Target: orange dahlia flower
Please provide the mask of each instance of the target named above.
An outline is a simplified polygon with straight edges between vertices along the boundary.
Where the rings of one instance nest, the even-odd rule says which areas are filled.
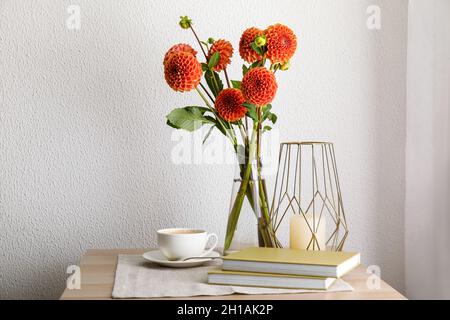
[[[219,72],[225,69],[227,65],[231,62],[231,58],[233,54],[233,48],[230,42],[222,39],[215,41],[211,47],[208,53],[208,60],[215,52],[219,52],[220,56],[220,59],[218,63],[214,68],[215,71]]]
[[[164,57],[164,61],[163,64],[165,65],[168,60],[172,54],[180,52],[186,52],[191,54],[195,57],[197,53],[197,51],[193,49],[190,45],[181,43],[173,46],[168,50]]]
[[[297,46],[297,40],[296,36],[290,28],[284,25],[280,24],[277,24],[270,26],[266,29],[265,33],[267,41],[267,52],[266,56],[270,59],[273,64],[280,63],[284,63],[290,60],[294,54],[296,50]]]
[[[265,33],[263,31],[257,28],[253,27],[246,29],[243,33],[240,39],[239,46],[239,51],[241,58],[249,63],[252,63],[256,61],[261,60],[262,58],[259,54],[252,49],[251,44],[255,39],[257,36],[261,36]]]
[[[165,79],[168,84],[173,90],[182,92],[191,90],[195,88],[199,83],[203,73],[201,65],[197,60],[193,54],[186,52],[179,52],[171,55],[167,61],[164,67]]]
[[[247,72],[242,81],[241,86],[242,92],[246,100],[251,103],[257,106],[262,106],[267,104],[271,102],[275,96],[277,89],[277,83],[273,72],[268,70],[263,67],[257,67],[259,68],[254,68]]]
[[[227,121],[234,122],[239,120],[246,115],[247,109],[243,105],[245,99],[242,93],[239,89],[231,88],[221,90],[220,94],[216,97],[215,107],[220,116]]]

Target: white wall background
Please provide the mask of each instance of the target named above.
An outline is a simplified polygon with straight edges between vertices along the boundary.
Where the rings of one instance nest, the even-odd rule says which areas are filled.
[[[195,225],[224,235],[233,168],[223,165],[175,165],[171,163],[171,129],[165,125],[165,116],[172,107],[201,102],[194,94],[175,94],[164,83],[161,62],[166,49],[176,42],[193,42],[191,34],[176,25],[181,14],[192,16],[201,37],[229,38],[236,47],[242,31],[252,25],[263,27],[278,21],[291,26],[299,36],[299,48],[290,72],[278,75],[280,89],[274,104],[279,116],[278,124],[282,140],[327,140],[335,142],[345,208],[351,229],[347,250],[361,250],[365,264],[380,264],[383,277],[398,289],[403,289],[403,227],[407,0],[221,1],[219,6],[213,1],[139,1],[81,0],[60,1],[1,0],[0,8],[0,298],[57,298],[65,287],[66,266],[76,263],[87,248],[151,247],[155,245],[155,229],[168,226]],[[366,8],[372,4],[380,5],[382,12],[382,29],[374,32],[366,28]],[[66,9],[69,4],[79,4],[81,8],[81,30],[75,31],[65,28]],[[230,73],[238,76],[242,62],[236,53]]]
[[[408,29],[407,106],[406,182],[405,201],[405,289],[410,299],[450,299],[450,279],[447,275],[450,265],[450,138],[450,21],[448,17],[450,10],[450,0],[409,0]]]

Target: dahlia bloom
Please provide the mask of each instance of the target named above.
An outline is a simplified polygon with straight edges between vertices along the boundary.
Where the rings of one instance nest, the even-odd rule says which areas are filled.
[[[229,88],[221,91],[217,98],[216,97],[215,107],[219,115],[225,120],[230,122],[234,122],[239,120],[246,115],[247,109],[243,105],[245,99],[240,89]]]
[[[186,52],[191,54],[195,57],[197,53],[197,51],[193,49],[190,45],[181,43],[173,46],[168,50],[164,57],[164,59],[163,64],[165,65],[171,56],[172,54],[180,52]]]
[[[230,42],[222,39],[215,41],[211,47],[208,53],[208,60],[215,52],[219,52],[220,56],[220,59],[218,63],[214,68],[215,71],[219,72],[225,69],[230,62],[231,62],[231,58],[233,54],[233,48]]]
[[[257,36],[265,35],[263,31],[254,27],[252,27],[245,30],[242,35],[240,39],[239,46],[239,52],[242,59],[249,63],[253,63],[253,62],[261,60],[262,56],[255,52],[251,46],[251,44]]]
[[[291,59],[295,52],[297,47],[297,40],[296,36],[290,28],[284,25],[280,24],[277,24],[270,26],[266,29],[265,33],[267,40],[267,58],[271,60],[272,64],[283,63],[287,62]]]
[[[241,86],[242,92],[246,100],[251,103],[257,106],[261,106],[265,105],[269,103],[274,99],[277,89],[277,83],[273,72],[268,70],[263,67],[257,67],[259,68],[254,68],[247,72],[242,81]]]
[[[171,54],[164,66],[165,79],[168,84],[173,90],[182,92],[189,91],[197,87],[202,77],[203,73],[201,65],[197,60],[193,54],[186,52],[179,52]]]

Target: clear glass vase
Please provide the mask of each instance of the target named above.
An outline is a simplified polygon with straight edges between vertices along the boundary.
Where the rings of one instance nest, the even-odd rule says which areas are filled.
[[[251,165],[249,179],[245,180],[245,173],[247,169],[247,165],[240,164],[236,169],[233,182],[229,212],[224,250],[225,255],[242,249],[246,247],[256,246],[265,247],[276,247],[278,244],[270,222],[269,203],[269,199],[265,179],[258,173],[258,166],[255,160]]]

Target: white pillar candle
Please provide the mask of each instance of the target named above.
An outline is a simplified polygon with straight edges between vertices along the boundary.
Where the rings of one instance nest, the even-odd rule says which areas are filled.
[[[320,250],[326,250],[326,220],[323,214],[320,220],[320,224],[317,226],[319,219],[318,213],[315,218],[316,227],[314,226],[313,219],[313,215],[309,214],[306,215],[306,220],[302,214],[294,214],[290,220],[290,249],[297,249]],[[311,241],[312,237],[311,229],[316,231],[315,235],[317,240],[318,244],[314,241]]]

